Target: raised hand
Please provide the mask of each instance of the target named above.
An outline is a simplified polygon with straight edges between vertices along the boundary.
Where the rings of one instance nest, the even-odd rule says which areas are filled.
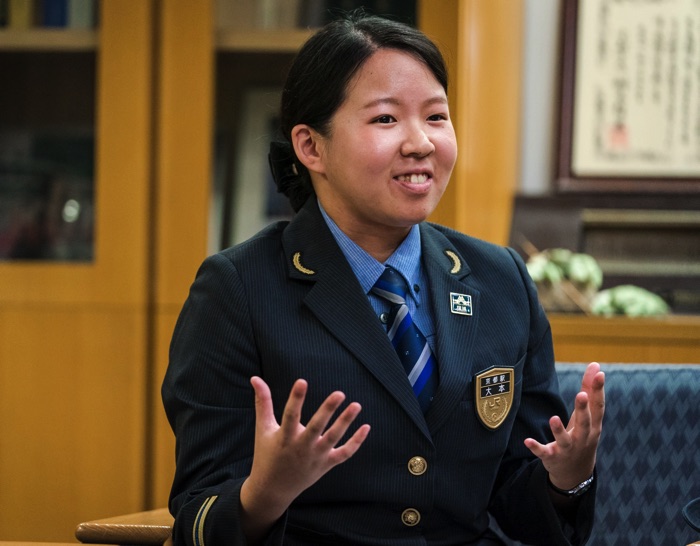
[[[294,384],[284,409],[281,425],[275,419],[270,389],[260,377],[252,377],[251,383],[255,392],[256,426],[254,456],[250,475],[243,484],[241,494],[245,535],[252,541],[259,539],[286,510],[296,497],[319,479],[333,467],[349,459],[360,447],[368,435],[370,428],[367,424],[361,425],[342,446],[336,446],[362,409],[357,402],[350,403],[330,425],[333,416],[345,399],[345,395],[338,391],[330,394],[305,426],[300,422],[302,409],[308,387],[306,381],[299,379]]]
[[[592,475],[595,464],[597,447],[601,435],[605,404],[605,396],[604,389],[605,377],[598,363],[590,363],[584,373],[581,390],[576,396],[574,410],[566,428],[558,416],[550,418],[550,426],[555,440],[545,445],[531,438],[525,439],[525,444],[543,463],[549,474],[549,479],[555,487],[565,490],[572,489]]]

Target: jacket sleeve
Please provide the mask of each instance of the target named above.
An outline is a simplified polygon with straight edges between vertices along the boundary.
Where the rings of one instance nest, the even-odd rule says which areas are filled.
[[[595,498],[595,485],[578,500],[573,514],[559,514],[550,499],[547,472],[540,460],[535,458],[524,444],[525,438],[532,437],[542,442],[553,440],[549,425],[549,417],[559,415],[564,423],[568,422],[568,413],[559,393],[559,386],[554,365],[554,358],[551,332],[548,320],[538,300],[536,288],[528,273],[522,260],[513,250],[509,249],[526,287],[530,308],[528,349],[523,377],[522,399],[507,451],[501,466],[490,508],[500,526],[506,534],[523,542],[537,544],[570,545],[585,544],[592,530]]]
[[[215,255],[205,260],[198,273],[177,322],[171,344],[169,366],[161,389],[165,410],[176,437],[176,471],[168,507],[175,518],[173,536],[175,545],[231,544],[241,545],[246,543],[240,524],[240,488],[250,470],[253,453],[255,422],[254,397],[249,380],[252,375],[260,375],[259,359],[248,311],[248,302],[244,287],[234,265],[223,255]],[[284,517],[269,535],[267,544],[281,544],[284,530]]]

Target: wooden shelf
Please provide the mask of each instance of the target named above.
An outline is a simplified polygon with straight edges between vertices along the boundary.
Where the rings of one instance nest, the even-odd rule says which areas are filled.
[[[572,314],[549,314],[553,336],[556,361],[581,362],[595,361],[604,362],[673,363],[700,363],[700,316],[688,315],[674,315],[644,318],[614,317],[607,318]]]
[[[98,41],[98,34],[97,30],[69,29],[42,29],[12,30],[0,30],[0,51],[92,51],[97,49]]]
[[[239,52],[268,52],[295,53],[314,32],[314,30],[302,29],[287,29],[261,30],[218,30],[216,37],[216,45],[217,51]]]

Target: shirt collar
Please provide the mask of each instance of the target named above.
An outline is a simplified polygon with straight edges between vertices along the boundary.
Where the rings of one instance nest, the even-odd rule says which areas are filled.
[[[412,226],[407,236],[383,265],[353,241],[342,231],[327,213],[319,201],[318,205],[324,219],[334,237],[344,254],[365,292],[368,294],[388,264],[398,271],[407,281],[411,295],[415,299],[414,285],[419,282],[420,274],[421,246],[420,230],[417,224]]]

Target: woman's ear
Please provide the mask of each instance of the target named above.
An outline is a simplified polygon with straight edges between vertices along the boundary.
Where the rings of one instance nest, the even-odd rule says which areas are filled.
[[[323,144],[321,135],[309,126],[304,124],[300,124],[293,127],[291,134],[291,141],[296,155],[299,161],[312,173],[324,173],[324,168],[322,154]]]

